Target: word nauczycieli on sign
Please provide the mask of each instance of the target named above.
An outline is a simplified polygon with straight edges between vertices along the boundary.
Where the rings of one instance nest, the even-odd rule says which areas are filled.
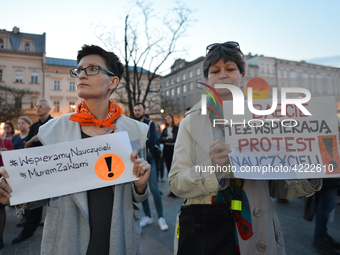
[[[137,179],[133,174],[133,164],[130,159],[130,155],[132,150],[127,132],[119,132],[102,136],[98,136],[90,138],[39,147],[2,152],[2,156],[5,168],[10,176],[7,180],[13,191],[11,194],[10,204],[12,205],[65,195],[118,184],[132,181]]]
[[[258,115],[246,110],[244,115],[233,115],[233,101],[223,101],[224,120],[215,120],[214,126],[221,125],[225,126],[226,141],[231,147],[232,151],[229,155],[231,165],[236,178],[252,179],[297,179],[320,178],[335,178],[340,177],[340,161],[338,145],[338,125],[336,101],[334,97],[314,97],[307,103],[302,104],[312,115],[305,115],[298,107],[289,104],[285,105],[285,109],[286,115],[282,115],[281,104],[278,104],[277,109],[269,115]],[[253,106],[259,110],[270,109],[272,100],[264,99],[262,100],[253,100]]]

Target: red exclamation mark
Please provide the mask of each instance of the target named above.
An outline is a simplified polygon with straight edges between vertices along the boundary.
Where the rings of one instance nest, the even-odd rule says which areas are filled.
[[[112,158],[111,156],[109,157],[105,157],[105,159],[109,172],[111,172],[111,168]],[[108,177],[112,177],[115,175],[113,173],[109,173],[108,176]]]

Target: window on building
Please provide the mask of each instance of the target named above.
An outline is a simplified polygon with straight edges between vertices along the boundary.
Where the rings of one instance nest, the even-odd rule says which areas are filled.
[[[180,86],[178,86],[177,89],[177,93],[179,96],[180,93],[180,89],[181,91]]]
[[[15,109],[22,109],[22,97],[15,97]]]
[[[76,91],[76,86],[74,81],[70,81],[69,84],[69,91]]]
[[[193,82],[190,82],[190,90],[193,90]]]
[[[187,80],[186,79],[186,74],[183,74],[182,77],[183,81]]]
[[[200,75],[201,72],[199,71],[201,71],[200,68],[197,68],[196,71],[196,75]]]
[[[173,89],[171,89],[171,96],[174,96],[175,92],[175,90]]]
[[[174,83],[174,80],[172,78],[171,80],[171,85],[175,84]]]
[[[166,96],[169,96],[170,92],[169,94],[169,90],[166,91]]]
[[[36,72],[31,72],[31,83],[38,83],[38,73]]]
[[[54,108],[53,106],[54,112],[60,112],[60,102],[58,101],[54,101]]]
[[[189,78],[192,78],[193,76],[193,72],[191,70],[189,73]]]
[[[30,51],[30,47],[29,43],[26,43],[25,46],[25,51],[28,52]]]
[[[75,112],[76,108],[76,106],[75,102],[69,102],[69,112]]]
[[[0,82],[4,81],[3,76],[3,71],[4,70],[0,69]]]
[[[60,85],[60,81],[59,80],[55,80],[53,84],[53,90],[61,90]]]
[[[166,81],[166,86],[170,85],[169,84],[169,80]]]
[[[4,43],[2,39],[0,39],[0,49],[3,49],[4,47]]]
[[[176,82],[179,83],[180,81],[180,77],[178,77],[180,76],[176,77]]]
[[[23,71],[16,71],[15,74],[15,82],[22,83],[23,81]]]
[[[185,93],[187,89],[186,85],[183,85],[183,92]]]

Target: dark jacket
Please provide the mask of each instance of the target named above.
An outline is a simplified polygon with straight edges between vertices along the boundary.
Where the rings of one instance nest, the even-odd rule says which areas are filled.
[[[171,139],[166,139],[166,138],[168,135],[167,128],[164,128],[159,139],[159,142],[164,144],[167,143],[175,143],[176,141],[178,130],[179,129],[178,125],[175,125],[172,129],[173,138]]]

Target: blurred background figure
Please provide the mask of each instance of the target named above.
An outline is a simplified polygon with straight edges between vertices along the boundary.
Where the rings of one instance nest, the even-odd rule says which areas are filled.
[[[178,126],[175,124],[174,119],[172,114],[167,114],[165,118],[165,124],[166,126],[162,132],[160,139],[159,138],[160,143],[164,144],[163,155],[163,157],[165,161],[168,173],[170,172],[171,166],[174,151],[174,147],[177,136],[178,130]],[[177,197],[170,191],[168,195],[170,197]]]
[[[4,129],[3,138],[7,138],[11,140],[13,137],[15,133],[14,127],[12,123],[10,122],[5,122]]]
[[[158,142],[155,146],[157,145],[158,146],[157,150],[160,150],[156,153],[155,151],[155,160],[157,171],[157,176],[158,182],[165,182],[164,177],[164,166],[163,153],[162,153],[164,145],[162,143],[161,145],[159,141]],[[156,125],[156,130],[158,137],[159,139],[160,137],[162,132],[159,124]]]
[[[319,253],[329,255],[340,254],[334,250],[340,250],[340,243],[336,241],[328,234],[327,229],[327,225],[331,216],[331,212],[335,209],[337,201],[337,193],[340,186],[340,178],[328,178],[323,180],[323,185],[320,191],[316,192],[317,202],[315,218],[314,240],[312,245]]]
[[[20,132],[20,134],[16,135],[12,138],[12,142],[14,147],[14,149],[21,149],[25,147],[25,142],[26,142],[28,137],[29,129],[32,123],[30,119],[31,118],[29,118],[25,116],[21,116],[18,120],[18,129]]]
[[[6,220],[6,213],[5,206],[6,205],[0,204],[0,249],[2,249],[4,245],[3,240],[3,234],[5,226]],[[14,149],[13,145],[10,139],[2,137],[1,139],[0,146],[0,152]],[[3,166],[3,163],[1,153],[0,156],[0,166]],[[13,128],[12,130],[14,130]],[[13,133],[14,135],[14,132]]]

